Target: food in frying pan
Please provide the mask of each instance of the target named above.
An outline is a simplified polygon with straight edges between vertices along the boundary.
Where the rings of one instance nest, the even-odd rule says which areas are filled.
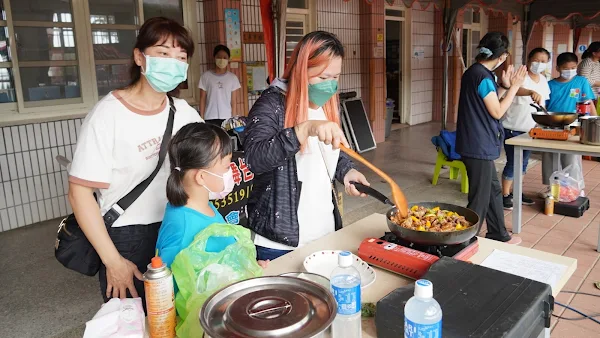
[[[414,205],[409,211],[408,217],[404,219],[397,213],[391,217],[394,222],[402,227],[418,231],[435,232],[449,232],[463,230],[472,226],[472,223],[466,220],[465,217],[451,211],[446,210],[442,210],[438,207],[430,209],[420,206]]]

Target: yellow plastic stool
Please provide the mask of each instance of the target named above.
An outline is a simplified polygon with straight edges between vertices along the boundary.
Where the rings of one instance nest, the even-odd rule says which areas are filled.
[[[461,177],[461,192],[468,194],[469,189],[468,178],[466,168],[462,161],[458,160],[449,161],[444,154],[441,149],[438,149],[435,169],[432,181],[432,185],[437,185],[440,173],[443,166],[448,166],[450,169],[449,177],[453,180],[458,179],[459,173]]]

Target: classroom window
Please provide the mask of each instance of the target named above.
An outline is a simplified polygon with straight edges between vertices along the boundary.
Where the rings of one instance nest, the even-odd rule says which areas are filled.
[[[129,69],[133,48],[142,19],[161,15],[174,19],[183,24],[192,17],[183,11],[196,0],[0,0],[0,116],[5,113],[21,113],[90,109],[97,100],[112,90],[126,86],[129,82]]]

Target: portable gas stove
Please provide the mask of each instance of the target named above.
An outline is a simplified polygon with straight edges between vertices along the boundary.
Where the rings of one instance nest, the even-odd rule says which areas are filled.
[[[568,125],[563,128],[553,128],[540,125],[536,125],[536,127],[532,128],[529,132],[530,137],[535,139],[556,140],[560,140],[564,141],[568,140],[569,136],[576,134],[576,128],[571,129]]]
[[[379,239],[373,238],[366,238],[360,245],[358,251],[358,256],[367,263],[392,272],[400,274],[413,279],[419,279],[429,270],[430,266],[444,256],[467,262],[478,250],[478,245],[477,236],[464,243],[455,245],[434,246],[421,245],[409,242],[395,236],[392,232],[386,232],[385,236]]]

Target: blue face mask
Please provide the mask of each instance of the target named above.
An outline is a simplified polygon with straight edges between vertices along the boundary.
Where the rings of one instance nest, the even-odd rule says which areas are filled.
[[[146,65],[145,70],[143,69],[142,73],[146,78],[151,87],[158,92],[169,92],[176,88],[179,84],[187,79],[187,72],[189,65],[185,62],[173,58],[165,57],[154,57],[145,55]]]

